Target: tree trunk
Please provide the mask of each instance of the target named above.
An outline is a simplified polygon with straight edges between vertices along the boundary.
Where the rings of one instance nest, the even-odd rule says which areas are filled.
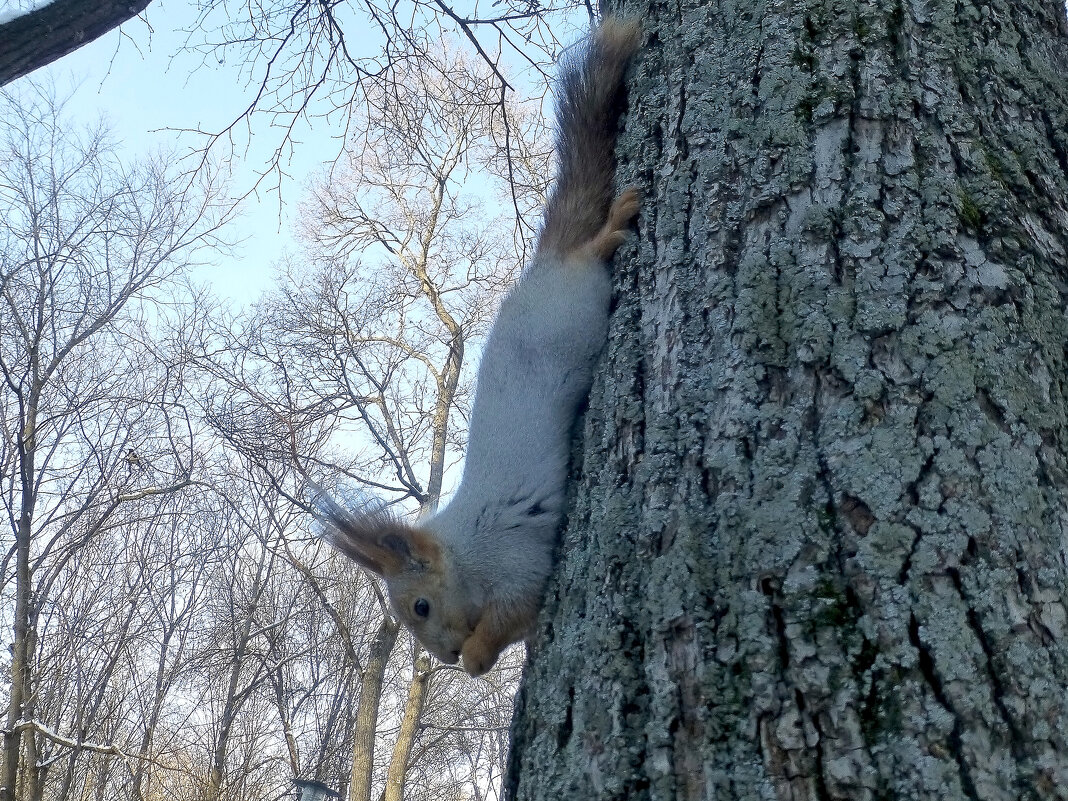
[[[171,640],[178,625],[172,622],[165,630],[158,649],[158,663],[154,677],[152,702],[150,714],[143,724],[144,728],[137,752],[138,758],[133,760],[130,798],[134,801],[146,801],[146,795],[143,788],[146,780],[150,778],[149,771],[156,731],[162,714],[166,693],[171,683],[167,675],[171,646]]]
[[[644,195],[637,240],[616,257],[618,309],[585,424],[584,452],[574,505],[514,724],[507,795],[516,799],[1068,799],[1068,529],[1068,288],[1068,26],[1061,1],[800,2],[689,4],[640,8],[647,43],[632,69],[627,127],[619,148],[620,184],[638,183]]]
[[[361,678],[361,687],[354,734],[353,757],[349,801],[370,801],[374,761],[374,745],[385,670],[398,636],[399,622],[384,609],[382,621],[374,637]]]
[[[412,680],[410,684],[408,697],[398,736],[392,754],[382,801],[403,801],[406,776],[410,761],[414,743],[419,730],[419,723],[429,687],[429,681],[431,674],[431,659],[416,643]]]
[[[259,610],[273,566],[276,553],[271,543],[267,542],[263,546],[249,590],[247,603],[243,609],[235,609],[235,626],[232,657],[229,667],[226,692],[219,715],[218,732],[211,753],[211,762],[205,784],[203,795],[205,801],[222,801],[226,796],[224,785],[227,779],[227,757],[233,728],[245,703],[249,698],[250,685],[241,686],[242,677],[247,671],[246,660],[253,637],[253,622]]]
[[[31,718],[34,704],[32,667],[36,644],[33,622],[37,617],[33,608],[32,575],[30,561],[33,517],[36,500],[36,431],[38,395],[35,389],[26,400],[23,414],[24,422],[17,438],[17,457],[19,468],[19,509],[15,546],[15,600],[10,674],[11,678],[3,752],[3,783],[0,799],[10,801],[20,797],[33,800],[38,794],[38,771],[36,759],[23,759],[24,748],[28,756],[36,756],[33,727],[15,728],[21,720]]]

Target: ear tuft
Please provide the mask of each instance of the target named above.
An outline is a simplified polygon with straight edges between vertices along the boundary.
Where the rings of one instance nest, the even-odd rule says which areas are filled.
[[[396,519],[380,501],[366,502],[354,511],[343,507],[321,488],[317,488],[317,494],[312,503],[316,519],[323,525],[322,535],[344,554],[366,568],[384,577],[391,577],[414,567],[413,545],[417,539],[427,535]]]

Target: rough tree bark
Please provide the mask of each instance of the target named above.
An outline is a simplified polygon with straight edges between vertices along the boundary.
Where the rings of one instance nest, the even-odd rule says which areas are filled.
[[[55,0],[48,4],[29,12],[0,23],[0,87],[5,84],[48,64],[94,40],[142,12],[152,0]]]
[[[1068,799],[1068,642],[1066,540],[1068,517],[1068,26],[1060,0],[683,2],[621,9],[644,18],[646,45],[631,71],[630,106],[619,151],[622,184],[635,182],[644,192],[638,239],[616,258],[618,309],[587,417],[576,498],[515,719],[507,794],[515,799]]]

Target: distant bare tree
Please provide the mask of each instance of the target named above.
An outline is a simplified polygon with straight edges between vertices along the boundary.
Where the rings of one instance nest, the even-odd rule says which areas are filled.
[[[518,271],[523,243],[512,236],[513,205],[535,205],[543,191],[545,148],[537,138],[523,145],[529,177],[518,192],[509,183],[500,120],[492,106],[492,84],[476,64],[457,55],[444,59],[449,75],[426,75],[414,68],[388,90],[370,92],[372,111],[352,119],[353,138],[344,163],[315,184],[303,211],[303,268],[288,260],[276,289],[265,297],[248,318],[223,325],[218,336],[230,344],[200,363],[213,380],[206,407],[207,417],[233,448],[271,476],[276,489],[299,501],[301,489],[290,468],[331,483],[341,474],[391,503],[426,512],[435,508],[445,486],[446,472],[462,453],[469,396],[466,348],[486,331],[498,295]],[[401,690],[387,678],[400,627],[379,592],[372,605],[378,616],[366,652],[354,657],[359,679],[353,727],[349,799],[366,801],[373,796],[379,704],[388,694],[410,712],[394,746],[387,792],[399,792],[416,747],[422,707],[431,702],[433,668],[405,657],[401,675],[411,686]],[[354,621],[339,616],[334,622],[340,638],[348,637]],[[285,703],[278,704],[283,728],[293,728]],[[319,581],[313,569],[304,580]]]
[[[205,591],[227,537],[225,508],[213,494],[188,492],[157,496],[128,505],[70,560],[54,581],[38,618],[35,681],[40,785],[44,797],[59,800],[89,797],[147,799],[159,790],[164,780],[152,767],[162,764],[173,770],[181,761],[173,748],[183,734],[169,722],[186,714],[179,699],[190,683],[198,626],[204,625]]]
[[[499,294],[516,273],[520,258],[500,204],[512,190],[484,170],[503,159],[499,123],[487,102],[486,76],[465,59],[454,55],[448,80],[414,71],[388,93],[373,96],[375,115],[355,117],[352,145],[344,164],[316,183],[302,213],[305,268],[287,267],[279,289],[265,302],[258,328],[265,343],[287,356],[289,379],[311,393],[305,413],[330,413],[370,435],[373,454],[352,477],[388,494],[395,503],[409,498],[424,509],[433,509],[442,490],[447,448],[461,446],[467,395],[461,379],[467,343],[485,330]],[[425,480],[418,475],[420,464],[428,468]]]
[[[163,760],[170,765],[180,765],[181,759],[174,746],[181,742],[179,731],[165,722],[169,719],[182,720],[178,690],[187,686],[193,666],[199,628],[203,621],[205,602],[221,544],[227,540],[229,511],[216,497],[214,504],[196,503],[187,495],[162,518],[161,530],[153,537],[133,538],[131,561],[152,577],[152,599],[141,607],[144,631],[130,654],[128,707],[132,710],[129,717],[141,731],[134,741],[130,797],[132,801],[146,801],[163,796],[166,778],[153,768]]]
[[[193,480],[195,455],[191,424],[175,374],[158,364],[142,338],[159,314],[153,305],[168,300],[165,289],[206,245],[215,243],[221,222],[218,187],[207,177],[200,183],[178,182],[160,157],[127,167],[118,157],[103,127],[77,132],[62,119],[61,104],[32,86],[24,94],[0,96],[0,297],[5,325],[0,330],[0,458],[9,547],[0,568],[3,593],[12,601],[11,688],[3,746],[2,799],[36,798],[40,795],[34,655],[42,631],[39,625],[58,579],[91,544],[126,515],[134,515],[131,505],[179,491]]]

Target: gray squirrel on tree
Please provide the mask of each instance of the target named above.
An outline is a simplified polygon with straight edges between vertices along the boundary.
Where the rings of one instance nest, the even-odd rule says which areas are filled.
[[[338,550],[383,578],[396,613],[424,647],[447,665],[462,659],[464,670],[477,677],[492,668],[503,648],[533,634],[564,512],[570,445],[575,420],[590,391],[594,366],[606,340],[611,284],[607,267],[639,205],[637,191],[630,187],[614,198],[615,146],[625,68],[639,43],[640,29],[636,21],[605,18],[586,48],[563,65],[557,111],[558,177],[547,203],[535,253],[520,280],[503,301],[487,340],[477,378],[466,459],[460,484],[448,506],[411,526],[380,509],[348,510],[322,492],[315,503],[326,536]]]

